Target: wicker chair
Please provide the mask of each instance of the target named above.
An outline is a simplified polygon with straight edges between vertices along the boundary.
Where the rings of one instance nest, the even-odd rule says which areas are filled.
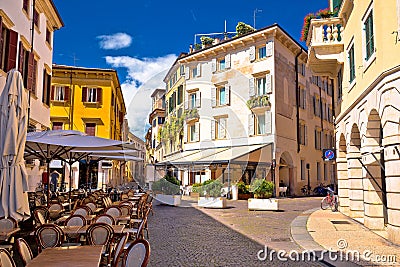
[[[0,260],[1,266],[6,267],[16,267],[16,265],[10,253],[5,249],[0,248]]]
[[[128,238],[128,233],[126,233],[122,235],[122,236],[116,244],[116,245],[112,254],[113,258],[112,256],[111,266],[114,267],[115,265],[115,267],[119,266],[117,264],[124,252],[124,248],[127,242]]]
[[[40,252],[44,249],[50,247],[55,247],[60,246],[64,239],[64,235],[62,229],[58,226],[54,224],[44,224],[42,225],[36,229],[35,234],[37,240],[39,253]]]
[[[94,222],[101,222],[106,223],[110,225],[115,225],[115,221],[113,217],[111,215],[107,214],[100,214],[102,215],[98,215],[94,220]]]
[[[87,239],[88,245],[110,245],[110,243],[112,239],[114,234],[114,230],[113,229],[109,224],[105,223],[98,222],[90,225],[86,232],[87,234]]]
[[[61,204],[57,203],[54,203],[50,205],[48,209],[50,218],[51,220],[55,220],[59,218],[64,211],[64,210]]]
[[[25,266],[32,260],[33,256],[32,250],[31,249],[27,242],[22,238],[18,238],[16,241],[16,246],[24,265]]]
[[[35,223],[37,227],[48,222],[49,216],[50,216],[49,213],[48,209],[45,207],[39,207],[34,210],[34,215]]]
[[[90,214],[89,212],[90,208],[86,207],[82,206],[84,207],[77,208],[77,209],[73,211],[73,215],[80,215],[84,217],[88,216]]]
[[[95,213],[97,208],[95,203],[91,202],[90,202],[85,205],[91,209],[91,213],[94,214]]]
[[[150,246],[149,242],[143,239],[137,239],[130,245],[124,253],[123,256],[122,263],[122,267],[146,267],[149,261],[150,251]]]
[[[65,224],[67,226],[85,226],[86,224],[86,219],[81,215],[72,215],[66,219]],[[66,234],[68,240],[71,241],[75,242],[79,242],[80,236],[80,234]]]
[[[122,214],[121,209],[117,206],[111,206],[106,209],[105,214],[108,214],[115,218],[121,216]]]

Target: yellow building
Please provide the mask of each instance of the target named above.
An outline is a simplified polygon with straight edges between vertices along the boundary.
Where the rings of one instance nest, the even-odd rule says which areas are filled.
[[[316,75],[328,75],[335,80],[338,89],[335,93],[336,111],[336,139],[338,182],[338,191],[340,202],[340,211],[358,220],[370,229],[386,230],[390,240],[400,244],[400,211],[398,207],[400,196],[400,153],[399,149],[400,137],[400,113],[399,109],[400,101],[400,0],[375,1],[371,0],[331,0],[331,10],[336,12],[335,17],[316,19],[311,21],[307,42],[309,49],[308,65]]]
[[[53,65],[52,85],[50,93],[50,118],[53,130],[75,130],[83,132],[90,135],[117,140],[123,140],[123,125],[126,109],[118,77],[116,71],[111,69],[99,69],[57,65]],[[98,174],[94,174],[96,180],[100,174],[107,176],[102,179],[98,179],[98,187],[101,187],[110,178],[114,180],[120,180],[120,173],[118,165],[114,164],[112,169],[102,170],[103,169],[100,165],[94,168],[95,173],[97,168]],[[84,181],[79,181],[80,186]]]

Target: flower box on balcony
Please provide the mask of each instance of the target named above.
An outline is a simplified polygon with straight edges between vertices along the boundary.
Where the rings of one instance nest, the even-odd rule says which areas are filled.
[[[184,115],[185,120],[189,120],[196,119],[200,117],[198,113],[197,109],[188,109],[190,110],[185,110]]]
[[[270,103],[268,95],[263,95],[261,96],[254,96],[250,98],[247,102],[247,106],[251,109],[259,107],[269,107],[270,105]]]

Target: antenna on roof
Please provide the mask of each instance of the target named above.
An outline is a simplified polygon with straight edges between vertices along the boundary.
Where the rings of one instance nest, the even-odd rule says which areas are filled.
[[[263,11],[261,10],[257,8],[256,8],[253,13],[253,28],[256,29],[256,17],[257,15],[255,14],[260,13]]]

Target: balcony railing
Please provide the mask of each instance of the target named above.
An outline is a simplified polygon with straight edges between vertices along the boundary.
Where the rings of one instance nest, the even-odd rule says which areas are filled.
[[[344,51],[343,36],[344,32],[343,19],[339,17],[330,17],[332,18],[312,19],[311,21],[306,43],[308,47],[308,60],[307,65],[312,71],[314,75],[336,77],[342,63],[344,62]]]

